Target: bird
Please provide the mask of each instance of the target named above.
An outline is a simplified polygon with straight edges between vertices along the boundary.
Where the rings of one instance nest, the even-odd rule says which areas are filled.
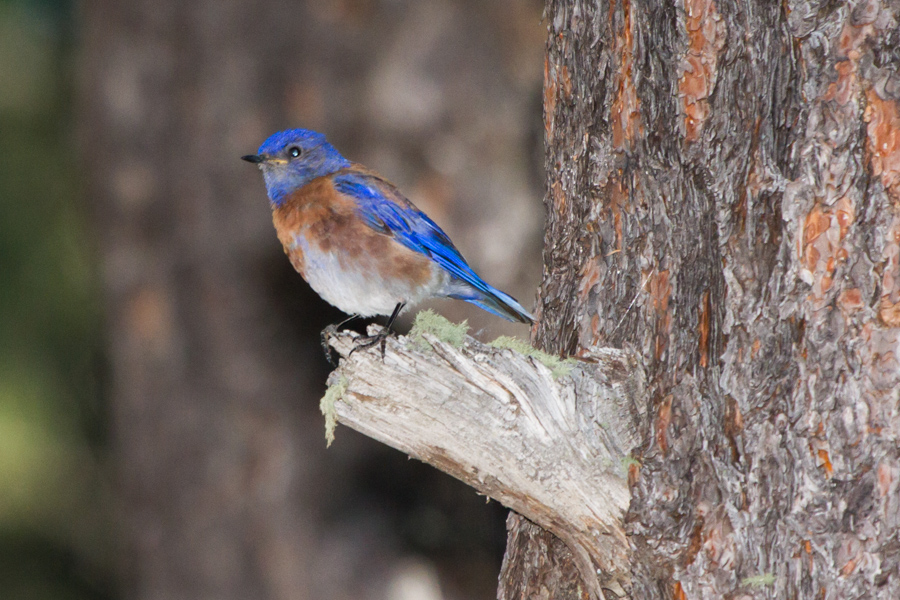
[[[262,172],[277,236],[292,265],[319,296],[352,317],[390,316],[383,335],[389,334],[396,318],[404,308],[433,297],[446,297],[464,300],[508,321],[532,325],[535,318],[512,297],[486,283],[469,265],[444,231],[399,191],[397,187],[373,170],[348,160],[319,133],[308,129],[296,128],[277,132],[266,139],[256,153],[240,157],[258,166]],[[323,345],[328,349],[323,331]]]

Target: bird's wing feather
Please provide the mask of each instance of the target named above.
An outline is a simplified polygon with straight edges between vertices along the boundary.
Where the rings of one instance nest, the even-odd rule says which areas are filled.
[[[351,197],[356,201],[360,215],[369,227],[377,231],[390,235],[405,247],[430,257],[454,277],[485,293],[492,294],[496,291],[479,277],[469,266],[446,234],[429,217],[419,210],[390,183],[371,173],[348,170],[339,172],[332,177],[336,191]]]

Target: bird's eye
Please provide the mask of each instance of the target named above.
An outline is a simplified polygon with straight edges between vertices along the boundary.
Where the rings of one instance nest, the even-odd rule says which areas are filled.
[[[296,146],[292,146],[288,151],[289,156],[293,158],[298,158],[301,154],[301,150],[300,148]]]

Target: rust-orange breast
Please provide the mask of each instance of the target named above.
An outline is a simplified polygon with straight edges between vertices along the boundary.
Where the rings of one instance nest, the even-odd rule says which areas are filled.
[[[304,243],[322,253],[334,255],[344,270],[370,274],[374,278],[389,280],[401,279],[411,286],[423,285],[431,280],[434,266],[428,257],[404,247],[388,235],[372,230],[357,214],[357,205],[354,200],[336,192],[329,176],[314,180],[295,192],[273,211],[273,220],[278,237],[293,266],[306,280],[311,282],[308,260],[304,253]]]

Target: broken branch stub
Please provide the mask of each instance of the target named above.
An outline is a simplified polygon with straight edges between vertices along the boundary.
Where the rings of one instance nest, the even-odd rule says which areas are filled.
[[[623,597],[629,587],[629,552],[622,521],[630,500],[627,479],[631,450],[639,444],[646,405],[643,371],[638,360],[626,351],[608,348],[595,349],[589,357],[575,362],[568,373],[558,377],[539,360],[508,349],[497,349],[468,337],[459,348],[424,333],[429,350],[405,337],[389,337],[383,359],[378,346],[348,355],[358,339],[355,333],[347,332],[331,336],[329,343],[342,357],[339,368],[331,374],[328,384],[339,387],[341,394],[330,394],[337,421],[446,472],[559,536],[571,548],[593,597],[603,598],[602,588]]]

